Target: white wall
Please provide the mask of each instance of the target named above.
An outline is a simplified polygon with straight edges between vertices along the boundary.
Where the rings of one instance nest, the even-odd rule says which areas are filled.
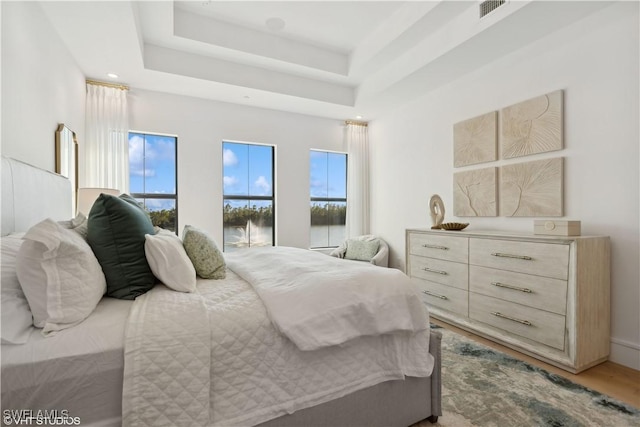
[[[431,194],[441,194],[447,208],[447,220],[468,220],[473,228],[491,228],[531,232],[532,218],[453,218],[452,213],[452,124],[557,89],[565,90],[565,150],[533,158],[565,156],[565,218],[582,220],[583,234],[606,234],[612,237],[612,360],[640,369],[639,137],[638,76],[638,3],[629,2],[609,7],[568,28],[551,35],[435,91],[427,94],[400,110],[372,122],[369,129],[372,146],[372,229],[391,244],[391,264],[402,269],[404,265],[404,229],[430,225],[428,201]],[[218,241],[222,241],[222,139],[277,144],[277,242],[282,245],[308,247],[309,225],[308,149],[342,150],[342,128],[337,121],[133,89],[130,94],[131,129],[179,135],[179,163],[180,227],[188,223],[209,230]],[[81,146],[84,133],[85,78],[36,2],[0,2],[2,29],[2,153],[53,171],[54,167],[54,130],[61,121],[77,132]]]
[[[222,194],[222,141],[240,141],[276,145],[276,242],[280,245],[308,248],[310,227],[309,210],[309,149],[341,150],[343,142],[343,127],[340,121],[224,103],[189,97],[132,89],[129,97],[131,130],[178,135],[178,167],[179,229],[188,224],[199,227],[210,232],[219,244],[223,241],[222,213],[223,209]]]
[[[55,170],[55,131],[59,123],[64,123],[76,133],[80,145],[83,141],[85,121],[85,77],[58,35],[36,2],[0,2],[2,10],[2,127],[1,153],[49,170]]]
[[[639,179],[639,64],[638,3],[632,2],[608,7],[586,19],[523,48],[438,90],[428,93],[400,110],[372,122],[369,127],[372,146],[372,230],[387,240],[391,247],[392,266],[404,269],[404,228],[430,226],[428,199],[433,194],[439,194],[444,201],[447,221],[470,221],[470,230],[484,228],[533,232],[533,218],[453,218],[453,166],[452,127],[454,123],[562,88],[565,95],[565,149],[558,152],[518,159],[522,161],[561,156],[565,157],[565,218],[582,220],[582,234],[600,234],[612,236],[612,360],[640,370]]]

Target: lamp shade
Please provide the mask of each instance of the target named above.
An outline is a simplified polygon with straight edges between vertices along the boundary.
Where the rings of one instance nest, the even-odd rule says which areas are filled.
[[[77,213],[82,213],[88,217],[91,208],[96,200],[102,193],[116,196],[120,195],[120,191],[116,189],[104,188],[94,188],[86,187],[84,188],[79,188],[78,190]]]

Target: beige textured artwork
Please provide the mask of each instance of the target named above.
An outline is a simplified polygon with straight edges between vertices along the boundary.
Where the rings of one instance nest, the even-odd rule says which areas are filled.
[[[458,167],[497,160],[496,150],[497,128],[497,113],[495,111],[454,124],[453,130],[454,134],[454,167]]]
[[[500,214],[504,216],[534,217],[541,216],[563,216],[563,158],[555,158],[503,166],[500,170]]]
[[[468,216],[497,216],[496,191],[496,168],[492,167],[455,173],[454,176],[454,215],[463,217]]]
[[[563,132],[563,92],[560,90],[528,100],[505,108],[501,110],[501,135],[502,155],[505,159],[558,150],[563,148],[562,136]]]

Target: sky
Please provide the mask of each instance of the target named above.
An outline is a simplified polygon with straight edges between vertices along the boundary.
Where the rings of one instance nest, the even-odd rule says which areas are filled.
[[[273,147],[264,145],[223,142],[223,172],[224,194],[229,195],[252,196],[273,196],[273,163],[272,159]]]
[[[319,197],[346,198],[346,167],[347,156],[342,153],[336,153],[312,150],[310,153],[310,193],[311,197]]]
[[[129,137],[130,193],[143,193],[176,194],[176,137],[144,134],[130,132]],[[146,199],[146,207],[151,210],[175,208],[175,202],[171,200],[154,200]]]
[[[175,194],[176,176],[176,137],[144,134],[131,132],[129,136],[130,178],[130,193],[138,193]],[[223,142],[223,182],[225,195],[246,196],[273,196],[273,164],[272,157],[275,147],[264,145]],[[342,198],[346,197],[346,154],[311,150],[310,155],[310,197],[331,197]],[[169,209],[175,206],[172,200],[147,200],[147,207],[152,210],[159,209]],[[244,206],[243,202],[232,202],[232,206]],[[256,203],[261,205],[269,202]]]

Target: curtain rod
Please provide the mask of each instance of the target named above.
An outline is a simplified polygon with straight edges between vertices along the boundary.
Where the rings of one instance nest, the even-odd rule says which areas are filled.
[[[368,122],[357,121],[351,120],[345,120],[345,125],[352,125],[368,127]]]
[[[113,88],[124,90],[129,90],[129,87],[125,85],[113,83],[103,82],[98,81],[89,79],[86,79],[86,83],[89,84],[108,87]]]

